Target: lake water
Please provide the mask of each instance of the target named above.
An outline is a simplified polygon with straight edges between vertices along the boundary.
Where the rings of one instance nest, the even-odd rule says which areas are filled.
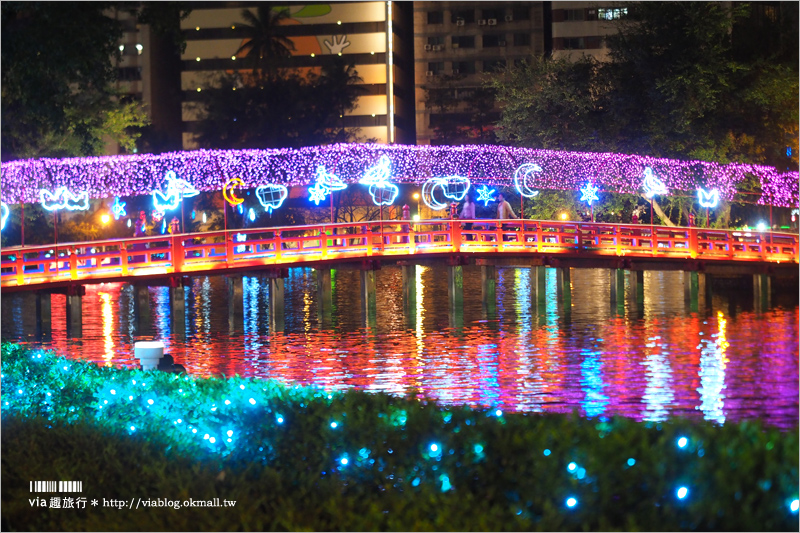
[[[285,327],[283,332],[270,332],[266,281],[251,277],[243,278],[243,313],[229,321],[227,288],[224,276],[194,278],[185,295],[185,324],[171,322],[168,287],[150,287],[151,318],[138,322],[133,312],[133,288],[124,284],[89,285],[82,305],[83,325],[80,337],[67,336],[65,295],[52,295],[52,333],[37,340],[33,294],[5,294],[2,299],[2,338],[49,348],[69,356],[102,364],[133,365],[133,343],[138,340],[162,339],[168,352],[193,375],[240,375],[340,389],[349,388],[405,394],[413,390],[446,403],[497,407],[507,411],[568,412],[576,410],[584,416],[617,415],[655,422],[673,414],[719,421],[759,418],[777,427],[795,427],[798,420],[798,299],[796,291],[776,294],[771,310],[755,311],[745,290],[716,291],[709,306],[701,300],[698,312],[690,312],[683,300],[682,272],[646,272],[644,305],[638,306],[627,298],[623,310],[612,309],[608,296],[608,271],[573,269],[571,306],[567,310],[556,299],[555,270],[547,269],[547,309],[531,310],[531,290],[528,269],[498,268],[496,309],[485,309],[481,302],[481,267],[464,267],[464,312],[452,314],[448,300],[446,267],[417,267],[416,309],[404,315],[400,267],[386,267],[376,272],[377,316],[368,325],[360,311],[359,272],[338,270],[332,274],[334,311],[328,320],[317,317],[316,273],[311,269],[292,268],[286,281]]]

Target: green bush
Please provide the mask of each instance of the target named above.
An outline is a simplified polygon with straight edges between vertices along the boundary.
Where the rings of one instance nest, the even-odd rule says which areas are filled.
[[[415,397],[405,398],[354,391],[330,393],[317,388],[285,386],[276,382],[246,379],[199,379],[158,372],[102,367],[4,343],[2,347],[3,529],[52,530],[265,530],[797,530],[797,513],[789,510],[798,493],[798,435],[750,422],[723,425],[679,419],[656,423],[640,423],[622,418],[584,419],[576,416],[511,413],[442,406]],[[84,509],[48,509],[30,505],[29,480],[83,480],[86,498],[201,500],[216,498],[238,501],[235,508],[118,509],[88,506]],[[680,486],[689,489],[686,498],[676,496]],[[576,506],[568,508],[567,498],[576,498]]]

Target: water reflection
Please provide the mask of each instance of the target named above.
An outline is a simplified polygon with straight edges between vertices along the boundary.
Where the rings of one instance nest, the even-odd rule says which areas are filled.
[[[464,304],[460,320],[454,324],[448,298],[446,266],[417,266],[410,270],[415,283],[413,307],[403,310],[401,268],[388,266],[376,272],[378,306],[375,320],[366,326],[361,313],[359,272],[351,270],[331,271],[332,313],[326,318],[319,311],[316,274],[312,269],[291,269],[286,282],[286,318],[283,332],[270,331],[267,279],[251,276],[230,282],[223,276],[194,278],[185,295],[185,320],[171,312],[169,287],[148,288],[149,313],[135,313],[137,293],[131,285],[111,284],[89,287],[83,301],[83,337],[76,339],[66,337],[65,296],[53,294],[51,336],[36,340],[35,298],[31,293],[3,296],[2,336],[50,348],[104,364],[133,364],[132,347],[135,340],[162,339],[177,362],[196,375],[239,375],[314,384],[330,389],[356,388],[400,394],[416,390],[425,396],[449,403],[489,406],[532,412],[569,412],[576,409],[588,417],[621,415],[639,420],[661,420],[671,415],[702,417],[717,422],[757,417],[782,427],[792,426],[798,419],[798,310],[796,297],[766,313],[755,313],[733,293],[715,293],[711,311],[689,312],[683,303],[682,272],[645,273],[645,305],[639,306],[627,299],[621,307],[612,309],[608,300],[609,272],[598,270],[573,270],[569,314],[557,298],[555,269],[545,269],[545,307],[532,305],[533,293],[529,268],[497,268],[495,309],[482,306],[481,267],[463,267]],[[229,289],[228,283],[240,283],[242,300],[230,306]]]

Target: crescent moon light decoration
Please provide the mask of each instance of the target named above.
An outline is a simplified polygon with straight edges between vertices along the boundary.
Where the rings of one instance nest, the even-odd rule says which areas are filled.
[[[516,189],[520,195],[527,198],[531,198],[538,195],[539,191],[531,188],[528,184],[529,175],[535,172],[541,172],[542,168],[538,164],[532,163],[525,163],[516,169],[514,173],[513,178]]]
[[[244,187],[244,183],[242,179],[237,177],[228,179],[223,187],[223,195],[225,199],[229,204],[233,206],[241,204],[244,200],[235,196],[234,191],[235,187]]]
[[[377,165],[366,170],[363,178],[358,182],[365,185],[369,185],[369,191],[375,205],[391,205],[399,194],[399,190],[397,186],[389,182],[391,162],[387,156],[383,155],[379,160]]]
[[[439,201],[434,197],[435,189],[442,185],[441,178],[430,178],[424,182],[421,194],[423,201],[431,210],[436,211],[447,208],[448,204]]]
[[[279,208],[288,196],[288,190],[286,186],[275,184],[268,184],[257,187],[256,191],[256,195],[260,203],[269,214],[274,210]]]
[[[652,199],[655,195],[663,196],[668,194],[668,191],[665,185],[658,177],[654,175],[650,167],[645,167],[644,172],[644,176],[643,187],[645,191],[645,195],[648,199]]]

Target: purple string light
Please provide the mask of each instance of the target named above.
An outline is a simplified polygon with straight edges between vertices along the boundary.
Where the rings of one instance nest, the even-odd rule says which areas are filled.
[[[248,188],[271,184],[306,187],[314,182],[317,169],[321,164],[345,183],[356,183],[386,154],[391,161],[393,183],[420,185],[431,177],[458,176],[467,177],[476,185],[512,187],[514,171],[523,163],[535,163],[543,170],[530,176],[530,186],[540,189],[579,190],[589,179],[604,192],[639,194],[645,170],[649,166],[671,192],[682,191],[694,197],[697,187],[719,190],[720,199],[733,200],[737,185],[752,174],[759,182],[763,193],[755,203],[787,207],[798,207],[798,174],[760,165],[672,160],[641,156],[607,153],[564,152],[495,146],[422,146],[359,144],[338,144],[297,149],[208,150],[154,154],[58,159],[21,160],[3,163],[2,201],[8,204],[38,202],[39,190],[66,187],[77,193],[88,192],[90,198],[121,197],[150,194],[161,187],[167,172],[172,171],[201,191],[219,191],[230,177],[240,177]]]

